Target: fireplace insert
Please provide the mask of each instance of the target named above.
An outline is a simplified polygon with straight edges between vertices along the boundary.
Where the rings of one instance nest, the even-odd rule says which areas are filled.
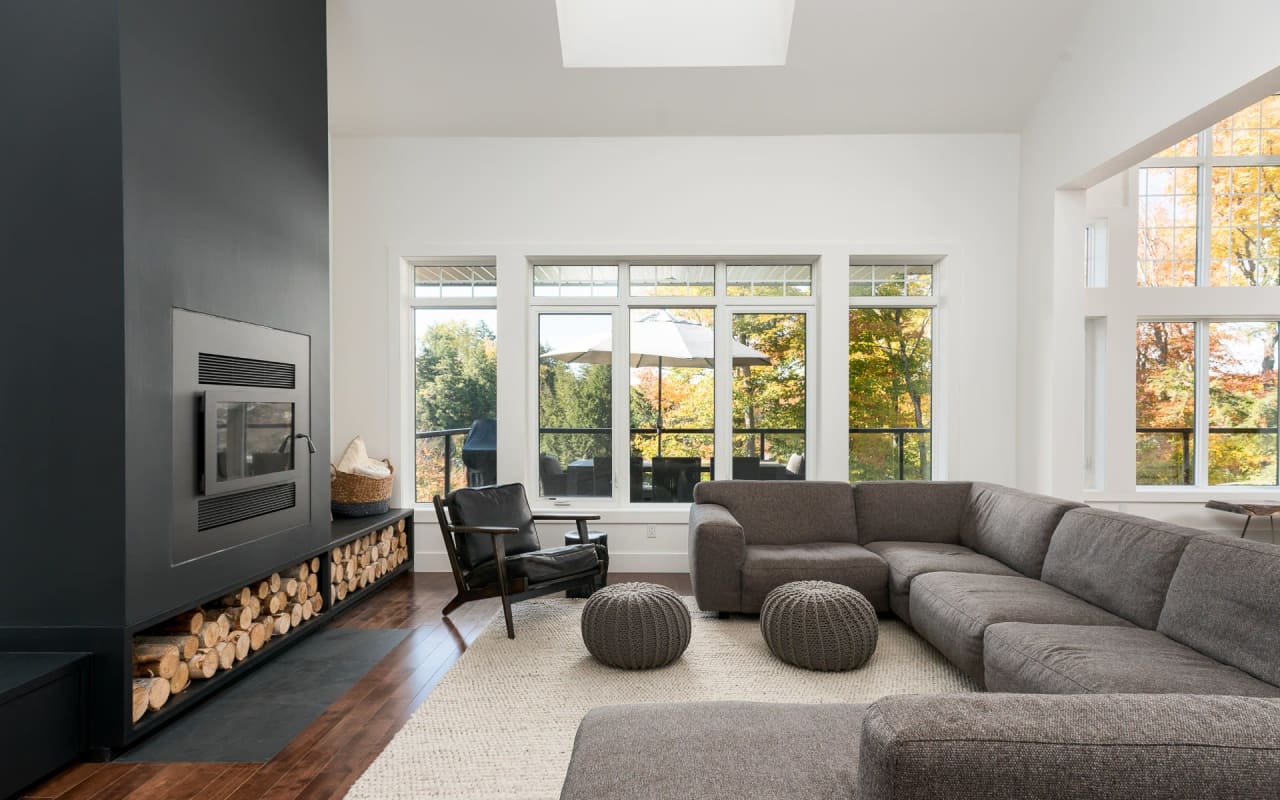
[[[180,563],[310,523],[311,453],[308,429],[310,415],[309,378],[310,341],[308,336],[258,325],[178,309],[174,309],[174,474],[173,495],[172,564]]]

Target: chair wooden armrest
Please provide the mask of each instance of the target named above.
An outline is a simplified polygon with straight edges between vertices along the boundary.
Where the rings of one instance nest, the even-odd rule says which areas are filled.
[[[589,534],[586,523],[589,520],[597,520],[601,519],[601,514],[567,512],[557,513],[534,514],[532,517],[534,521],[574,521],[581,545],[587,544],[589,540]]]
[[[558,521],[597,520],[601,519],[601,515],[592,513],[558,512],[552,513],[536,513],[531,517],[536,521]]]
[[[516,534],[520,532],[518,528],[510,527],[486,526],[452,526],[451,524],[450,529],[456,533],[484,534],[499,535],[509,535]]]

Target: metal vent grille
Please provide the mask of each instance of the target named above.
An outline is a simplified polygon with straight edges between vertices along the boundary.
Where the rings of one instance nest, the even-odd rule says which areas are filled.
[[[296,368],[294,364],[200,352],[198,363],[198,380],[200,384],[294,389]]]
[[[203,531],[227,525],[294,507],[296,502],[296,487],[294,483],[285,483],[248,491],[202,499],[198,502],[197,531]]]

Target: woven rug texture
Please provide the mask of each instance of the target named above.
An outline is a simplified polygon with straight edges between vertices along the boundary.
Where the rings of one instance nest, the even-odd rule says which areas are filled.
[[[507,640],[502,615],[498,613],[346,795],[349,800],[384,800],[442,798],[453,800],[554,800],[558,798],[580,719],[593,707],[618,704],[727,700],[798,703],[866,703],[887,695],[977,692],[975,684],[900,621],[881,618],[877,652],[862,669],[841,673],[812,672],[785,664],[768,652],[755,617],[735,617],[726,621],[697,610],[692,598],[683,598],[692,612],[692,642],[683,657],[657,670],[629,671],[602,666],[592,658],[581,641],[579,622],[583,601],[560,598],[528,600],[513,606],[517,639]]]

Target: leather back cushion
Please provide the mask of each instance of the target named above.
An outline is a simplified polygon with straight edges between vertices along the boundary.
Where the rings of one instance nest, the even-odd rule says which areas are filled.
[[[855,513],[860,544],[878,541],[906,541],[954,544],[959,542],[959,528],[968,500],[972,484],[968,482],[932,481],[870,481],[855,484],[853,490]]]
[[[1102,509],[1082,508],[1068,511],[1053,534],[1044,562],[1042,580],[1145,628],[1154,629],[1158,623],[1170,582],[1187,545],[1201,531]]]
[[[455,490],[447,498],[452,524],[459,526],[494,526],[519,528],[520,533],[503,537],[506,555],[514,555],[541,549],[523,484],[513,483],[473,489],[467,488]],[[458,534],[455,539],[459,560],[463,568],[468,570],[493,559],[492,537],[487,534]]]
[[[1274,685],[1280,685],[1280,546],[1215,535],[1204,535],[1192,539],[1187,545],[1171,581],[1157,630],[1172,639]]]
[[[726,507],[742,527],[746,544],[791,544],[840,541],[854,543],[858,541],[854,516],[852,488],[845,482],[803,481],[715,481],[698,483],[694,490],[694,503],[712,503]]]
[[[1066,512],[1083,504],[1031,493],[993,484],[973,483],[960,527],[960,542],[978,552],[996,559],[1029,577],[1039,578],[1053,532]]]

